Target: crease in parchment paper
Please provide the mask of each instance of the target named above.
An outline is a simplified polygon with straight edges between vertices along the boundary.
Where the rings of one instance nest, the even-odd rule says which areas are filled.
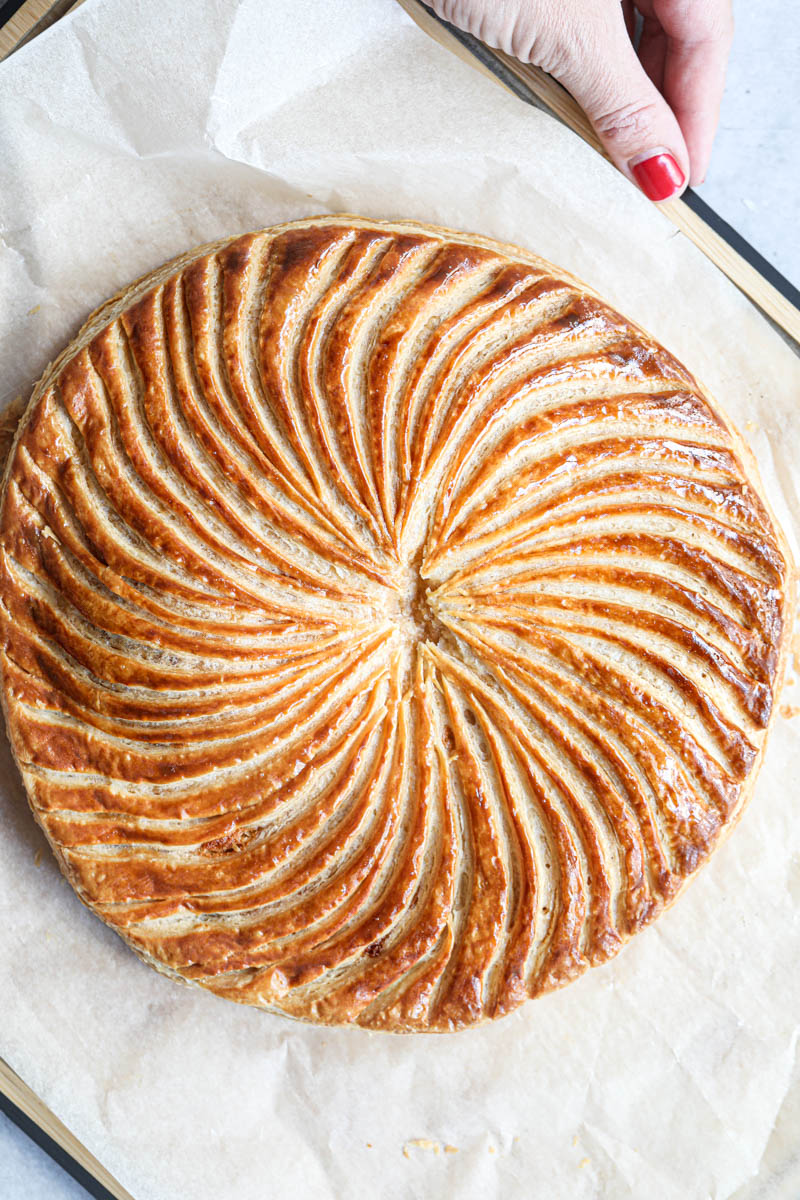
[[[799,1149],[789,1134],[800,1086],[796,1053],[800,960],[797,881],[800,835],[792,789],[800,775],[800,721],[778,717],[755,797],[738,828],[675,906],[612,962],[499,1023],[463,1034],[410,1038],[302,1026],[178,986],[147,968],[80,903],[60,875],[30,815],[5,742],[0,747],[0,1053],[138,1200],[296,1194],[306,1200],[415,1200],[422,1195],[458,1195],[460,1200],[520,1197],[784,1200],[778,1181]],[[745,299],[612,168],[556,122],[513,97],[426,38],[393,0],[193,0],[192,4],[90,0],[0,66],[0,405],[24,393],[95,307],[139,275],[196,244],[314,213],[349,211],[450,225],[522,244],[578,275],[657,336],[709,387],[751,443],[771,502],[796,546],[800,468],[800,361]]]
[[[797,1131],[800,1126],[800,1072],[798,1068],[798,1031],[793,1034],[790,1072],[791,1080],[773,1121],[773,1126],[751,1180],[735,1193],[733,1200],[763,1200],[779,1187],[781,1196],[793,1197],[800,1194],[800,1148],[798,1144]]]

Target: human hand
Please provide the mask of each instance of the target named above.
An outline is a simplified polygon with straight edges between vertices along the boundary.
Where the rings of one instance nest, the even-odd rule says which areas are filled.
[[[679,195],[688,183],[697,184],[704,180],[717,125],[733,26],[730,0],[595,0],[426,0],[438,15],[492,46],[543,68],[566,87],[585,111],[610,157],[623,173],[635,180],[650,199],[660,201]],[[644,20],[638,55],[631,41],[636,9]]]

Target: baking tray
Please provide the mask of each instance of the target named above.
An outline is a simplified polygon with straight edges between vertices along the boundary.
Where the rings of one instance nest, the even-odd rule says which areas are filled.
[[[714,264],[739,287],[800,354],[800,291],[695,193],[688,189],[680,199],[660,206],[678,229],[693,241]],[[500,51],[493,50],[440,19],[419,0],[397,0],[420,26],[448,49],[510,90],[521,100],[542,109],[564,123],[601,153],[601,148],[584,114],[567,92],[541,69],[518,62]],[[0,1109],[56,1162],[98,1200],[134,1200],[120,1184],[0,1057]],[[0,0],[0,61],[83,2],[79,0]]]

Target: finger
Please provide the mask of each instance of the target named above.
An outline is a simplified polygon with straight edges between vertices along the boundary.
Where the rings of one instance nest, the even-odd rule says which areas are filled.
[[[579,37],[567,38],[564,56],[554,73],[584,109],[608,154],[621,171],[636,182],[650,199],[659,201],[672,198],[682,191],[688,179],[689,157],[680,126],[665,99],[647,76],[628,38],[620,12],[618,21],[600,23],[587,34],[592,43],[587,47]]]
[[[692,184],[701,183],[705,176],[718,123],[733,28],[729,28],[708,39],[692,43],[669,39],[664,64],[663,91],[679,122],[688,149],[691,167],[690,176]]]
[[[641,36],[638,48],[639,59],[648,76],[659,91],[663,90],[664,70],[667,48],[667,38],[659,22],[653,18],[645,17],[643,23]]]

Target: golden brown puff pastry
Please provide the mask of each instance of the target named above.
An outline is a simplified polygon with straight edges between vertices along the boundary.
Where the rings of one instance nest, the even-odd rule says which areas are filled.
[[[156,969],[229,998],[307,1020],[397,1031],[456,1030],[502,1014],[606,960],[669,903],[738,816],[753,785],[783,668],[792,569],[744,446],[681,363],[572,277],[520,249],[441,229],[340,216],[303,221],[203,247],[148,275],[99,310],[42,379],[23,418],[6,470],[0,523],[3,693],[12,743],[33,809],[77,895]]]

